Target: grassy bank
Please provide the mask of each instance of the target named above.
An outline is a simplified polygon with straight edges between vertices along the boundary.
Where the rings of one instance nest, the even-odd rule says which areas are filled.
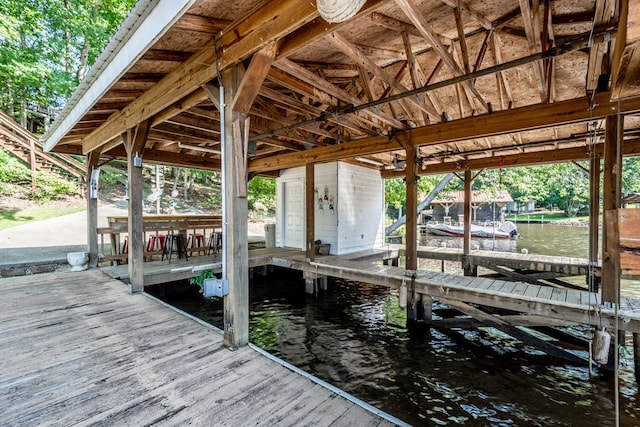
[[[530,213],[532,214],[523,213],[516,215],[506,215],[505,220],[517,222],[573,222],[588,221],[590,217],[586,216],[581,216],[569,218],[562,212],[549,212],[545,213]]]
[[[42,220],[74,213],[85,209],[77,206],[57,207],[30,206],[23,209],[16,210],[0,209],[0,230],[2,230],[17,226],[31,222]]]

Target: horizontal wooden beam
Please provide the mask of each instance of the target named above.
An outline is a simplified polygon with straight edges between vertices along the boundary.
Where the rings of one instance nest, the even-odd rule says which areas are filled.
[[[214,159],[209,156],[200,156],[184,154],[174,152],[154,150],[144,150],[143,162],[153,164],[160,164],[169,166],[184,167],[193,169],[212,170],[220,171],[221,167],[221,163],[219,159]],[[126,152],[123,145],[121,144],[107,152],[101,154],[101,158],[122,160],[126,160]]]
[[[307,162],[329,162],[362,155],[366,155],[401,149],[401,145],[398,141],[402,138],[417,147],[493,136],[516,132],[599,119],[610,115],[640,111],[640,96],[619,102],[609,100],[610,93],[606,92],[595,96],[593,109],[589,110],[589,99],[584,97],[548,104],[538,104],[470,117],[443,123],[435,124],[400,132],[393,138],[376,136],[343,143],[336,146],[324,147],[279,156],[275,158],[266,158],[250,162],[249,171],[265,171],[302,166]]]
[[[425,175],[442,174],[450,172],[469,169],[470,170],[493,169],[501,167],[505,168],[564,162],[573,161],[588,160],[590,156],[586,146],[562,149],[546,150],[534,152],[513,154],[513,155],[502,156],[502,163],[500,166],[500,159],[495,156],[488,157],[471,160],[451,160],[436,164],[427,165],[426,169],[417,171],[419,175]],[[623,154],[627,156],[636,155],[640,155],[640,139],[633,139],[625,142],[623,146]],[[404,176],[403,172],[387,170],[382,173],[383,178],[387,179],[400,178]],[[603,145],[599,144],[594,147],[596,156],[602,157],[603,153]]]
[[[266,2],[222,31],[216,40],[203,48],[155,85],[112,117],[83,140],[83,153],[91,152],[124,131],[153,116],[194,91],[213,79],[222,71],[247,58],[269,44],[283,37],[318,16],[315,3],[304,0],[280,0]]]

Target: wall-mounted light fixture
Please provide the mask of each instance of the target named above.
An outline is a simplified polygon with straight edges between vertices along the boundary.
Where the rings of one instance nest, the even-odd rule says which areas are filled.
[[[380,167],[384,166],[384,163],[376,160],[363,157],[356,157],[355,160],[360,162],[365,163],[376,166]]]
[[[137,151],[133,159],[133,166],[136,167],[141,168],[142,166],[142,158]]]
[[[208,153],[217,154],[221,154],[221,150],[205,147],[197,146],[180,143],[178,143],[178,147],[181,149],[185,149],[204,152]]]

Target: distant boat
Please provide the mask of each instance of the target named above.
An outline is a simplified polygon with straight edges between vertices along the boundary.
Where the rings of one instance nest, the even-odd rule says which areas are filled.
[[[496,227],[488,226],[471,225],[471,238],[494,238],[501,239],[514,238],[518,236],[517,227],[513,222],[507,221]],[[463,225],[450,225],[442,223],[425,224],[426,230],[435,235],[454,237],[464,237],[464,229]]]

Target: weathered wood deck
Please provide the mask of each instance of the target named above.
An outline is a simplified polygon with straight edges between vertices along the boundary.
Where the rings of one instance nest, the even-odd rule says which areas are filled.
[[[0,279],[0,423],[4,425],[227,425],[392,425],[385,420],[321,386],[289,370],[248,347],[232,352],[223,347],[221,333],[177,312],[144,295],[129,295],[125,286],[97,270],[76,273],[55,273]]]
[[[467,277],[453,274],[419,271],[415,280],[415,292],[433,297],[483,305],[489,307],[512,310],[532,317],[528,319],[520,315],[519,324],[544,324],[540,319],[549,319],[546,324],[588,324],[615,328],[615,314],[613,309],[602,306],[599,294],[584,291],[485,278]],[[279,248],[249,250],[249,267],[272,265],[323,275],[397,288],[404,282],[409,284],[410,278],[405,275],[406,269],[375,264],[370,261],[394,257],[403,250],[395,245],[376,253],[357,253],[346,256],[317,256],[316,262],[307,262],[303,250]],[[189,261],[179,260],[144,263],[145,284],[157,284],[196,276],[204,266],[218,271],[221,267],[219,258],[207,257],[192,257]],[[640,301],[623,297],[619,310],[619,329],[640,333]],[[126,265],[102,268],[109,276],[125,281],[128,274]],[[537,256],[515,254],[514,263],[529,262],[534,263]],[[435,252],[455,260],[458,252],[450,250]],[[558,257],[545,257],[554,259],[554,265],[562,265],[564,261]],[[572,265],[572,258],[567,258],[566,265]],[[493,252],[491,257],[498,258]]]
[[[188,260],[175,258],[169,263],[167,260],[147,262],[144,263],[144,285],[146,286],[186,279],[197,276],[204,267],[211,269],[215,272],[220,272],[222,267],[220,255],[213,255],[189,257]],[[249,251],[249,268],[269,265],[273,257],[304,257],[304,252],[298,249],[278,248],[273,248],[263,249],[253,249]],[[347,260],[373,261],[398,257],[398,248],[394,249],[382,249],[363,251],[341,256]],[[115,279],[124,281],[128,280],[129,272],[126,264],[101,268],[106,274]],[[328,256],[322,255],[317,255],[318,260]]]
[[[551,319],[549,325],[555,321],[603,326],[614,330],[615,324],[615,314],[613,309],[602,306],[599,294],[590,292],[485,278],[464,276],[426,271],[417,271],[415,281],[415,293],[428,295],[436,299],[459,301],[501,309],[511,310],[529,315],[540,316]],[[407,276],[404,268],[393,267],[349,260],[336,256],[327,256],[310,263],[304,259],[304,253],[284,256],[273,256],[271,260],[272,265],[300,270],[314,274],[330,276],[396,288],[400,287],[403,282],[410,285],[411,278]],[[640,332],[640,301],[629,298],[623,298],[618,313],[619,329],[632,332]]]
[[[496,266],[511,268],[517,270],[528,270],[542,272],[549,272],[570,275],[588,275],[589,261],[583,258],[551,256],[534,254],[528,254],[508,252],[500,252],[481,250],[471,250],[469,256],[469,260],[471,264],[489,268]],[[422,258],[449,261],[456,261],[461,262],[463,257],[462,249],[456,248],[448,248],[419,246],[417,252],[417,257]],[[402,257],[404,254],[404,247],[399,251]]]

